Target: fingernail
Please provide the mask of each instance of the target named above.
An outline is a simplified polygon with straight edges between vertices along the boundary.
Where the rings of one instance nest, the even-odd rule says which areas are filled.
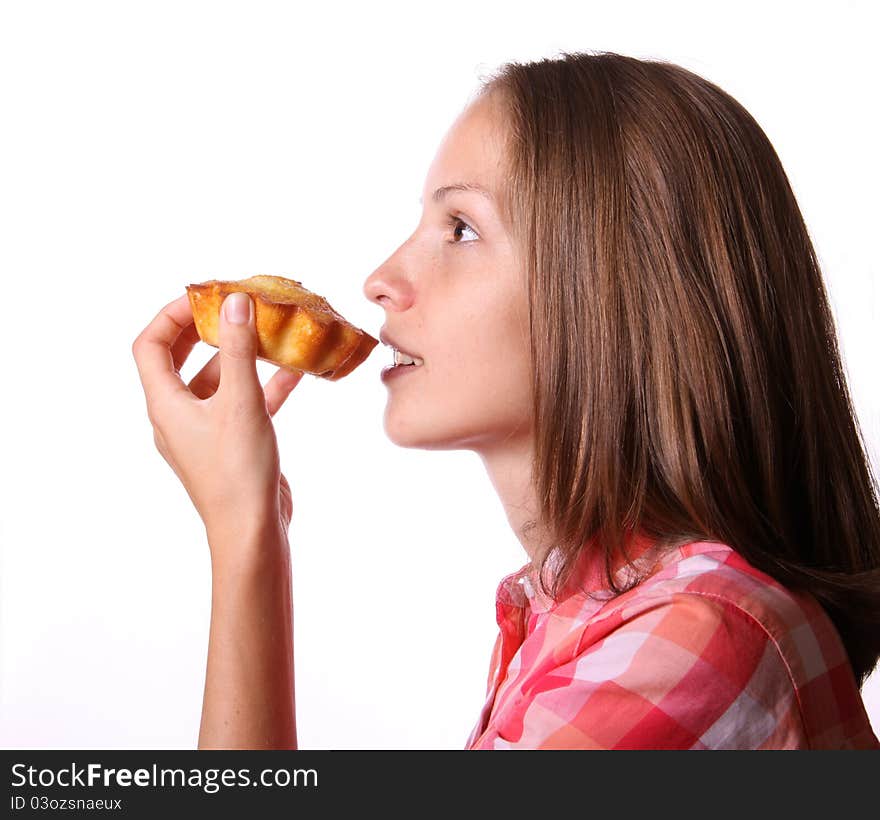
[[[224,302],[224,308],[227,320],[231,323],[236,324],[245,324],[249,322],[251,309],[251,301],[249,297],[246,293],[236,292],[229,295]]]

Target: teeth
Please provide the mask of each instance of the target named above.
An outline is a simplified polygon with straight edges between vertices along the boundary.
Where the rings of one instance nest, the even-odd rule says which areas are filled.
[[[410,355],[394,349],[394,365],[413,365],[420,366],[424,364],[423,359],[416,357],[408,356]]]

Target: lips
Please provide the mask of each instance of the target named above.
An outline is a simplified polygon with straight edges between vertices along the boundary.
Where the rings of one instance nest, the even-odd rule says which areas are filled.
[[[407,373],[413,374],[422,368],[410,365],[393,365],[383,368],[380,375],[382,381],[386,383],[396,379],[401,378],[402,374]]]
[[[421,358],[415,353],[404,347],[402,343],[392,337],[382,329],[379,335],[380,340],[382,343],[407,356],[414,359]]]

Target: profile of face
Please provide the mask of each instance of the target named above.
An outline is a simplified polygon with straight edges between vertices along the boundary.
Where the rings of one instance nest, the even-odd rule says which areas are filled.
[[[412,235],[366,279],[363,290],[367,298],[384,308],[383,341],[423,362],[416,366],[397,367],[385,380],[388,393],[384,419],[385,434],[398,446],[426,449],[468,449],[487,454],[498,448],[529,440],[532,430],[527,282],[512,239],[502,221],[498,201],[504,174],[503,115],[492,96],[480,96],[468,105],[447,132],[428,171],[423,192],[421,220]]]

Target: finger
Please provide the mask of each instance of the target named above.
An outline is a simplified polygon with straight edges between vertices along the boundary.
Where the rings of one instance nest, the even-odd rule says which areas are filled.
[[[174,343],[192,321],[192,313],[188,296],[184,295],[164,306],[133,343],[132,350],[145,392],[149,395],[160,390],[166,390],[171,392],[186,391],[186,388],[175,369],[171,348]]]
[[[208,398],[214,394],[219,386],[220,376],[220,355],[218,351],[193,378],[189,383],[188,388],[197,398],[202,399]]]
[[[220,367],[221,371],[218,391],[242,398],[250,396],[255,400],[263,401],[263,394],[256,367],[257,341],[254,318],[254,305],[247,293],[235,292],[226,297],[221,307],[219,326]]]
[[[273,375],[264,387],[267,409],[270,417],[274,416],[304,375],[302,371],[295,371],[280,367],[277,372]]]
[[[179,372],[198,341],[200,341],[200,337],[194,323],[192,323],[183,330],[178,338],[171,347],[171,351],[174,369]]]

